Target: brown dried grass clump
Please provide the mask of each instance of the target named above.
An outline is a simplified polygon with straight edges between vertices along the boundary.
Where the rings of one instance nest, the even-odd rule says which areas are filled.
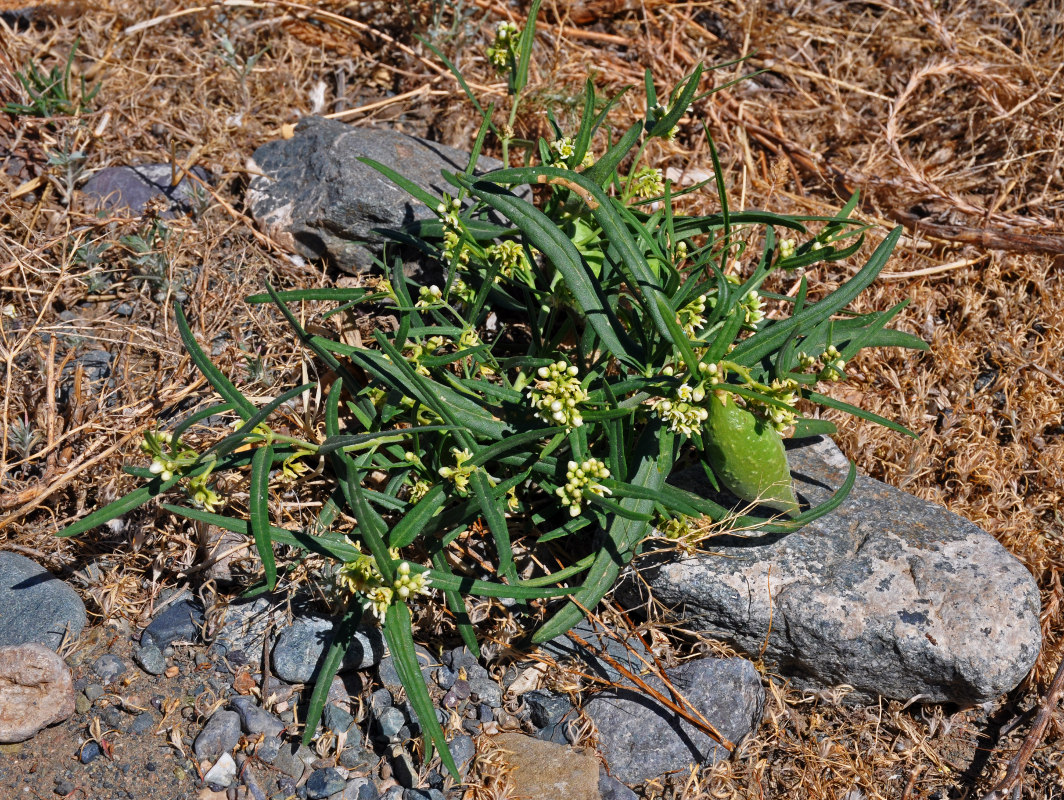
[[[721,151],[733,205],[809,214],[830,214],[856,188],[870,220],[909,228],[885,278],[859,301],[861,311],[910,300],[896,324],[929,340],[931,353],[870,352],[853,365],[854,380],[837,388],[839,396],[901,422],[921,435],[916,442],[856,420],[846,420],[837,441],[865,472],[952,509],[990,531],[1033,571],[1042,591],[1044,650],[1030,679],[996,709],[845,708],[829,697],[799,697],[772,678],[768,719],[737,760],[646,789],[647,797],[902,797],[977,796],[998,778],[1064,651],[1064,477],[1064,327],[1064,29],[1058,0],[1017,7],[983,0],[960,4],[898,3],[548,2],[519,136],[547,133],[546,106],[555,105],[560,124],[572,126],[588,74],[604,94],[641,81],[646,66],[668,87],[695,66],[751,57],[712,75],[717,86],[758,66],[766,72],[697,103]],[[13,316],[0,316],[0,547],[28,554],[81,585],[95,615],[144,619],[164,588],[196,578],[215,541],[210,533],[147,508],[106,529],[73,541],[53,537],[64,524],[132,487],[120,466],[133,458],[140,431],[208,396],[177,339],[168,302],[183,295],[197,336],[227,373],[253,395],[270,397],[304,367],[277,316],[242,302],[267,277],[278,285],[321,286],[338,279],[322,267],[297,265],[250,225],[240,208],[247,156],[305,113],[331,114],[356,124],[387,125],[461,146],[471,142],[478,124],[454,79],[412,35],[425,30],[458,65],[483,101],[504,103],[505,88],[480,55],[494,23],[515,13],[501,1],[300,4],[275,0],[235,4],[98,2],[41,5],[30,21],[4,22],[0,37],[0,94],[4,103],[27,100],[10,72],[29,62],[60,65],[79,36],[75,71],[104,86],[85,114],[49,119],[0,114],[0,305]],[[199,165],[212,174],[212,185],[200,216],[165,221],[166,237],[153,239],[151,268],[136,262],[127,236],[149,236],[157,219],[98,216],[84,208],[76,188],[90,172],[109,165],[169,161],[178,173]],[[682,182],[700,179],[711,164],[702,131],[692,117],[673,144],[655,143],[648,157]],[[1052,797],[1064,783],[1057,755],[1064,733],[1058,721],[1028,767],[1025,797]],[[112,353],[112,383],[91,385],[75,357],[94,348]],[[816,292],[843,281],[848,266],[832,264],[807,274]],[[643,114],[637,90],[617,104],[617,127]],[[50,155],[83,152],[82,173],[48,163]],[[298,497],[277,498],[276,514],[299,519]],[[681,651],[704,647],[693,633],[669,634]],[[712,195],[687,200],[690,210],[714,210]]]

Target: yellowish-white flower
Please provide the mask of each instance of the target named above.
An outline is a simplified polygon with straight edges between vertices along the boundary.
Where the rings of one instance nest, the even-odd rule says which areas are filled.
[[[541,367],[536,372],[538,379],[529,389],[529,398],[538,418],[552,425],[563,425],[568,428],[575,428],[584,425],[580,405],[588,399],[588,395],[581,385],[578,375],[578,368],[560,360],[547,366]]]
[[[611,490],[597,481],[610,477],[610,472],[603,462],[596,458],[590,458],[582,462],[568,461],[566,474],[567,482],[556,490],[563,506],[569,507],[570,516],[575,517],[581,513],[583,501],[586,493],[598,496],[612,494]]]

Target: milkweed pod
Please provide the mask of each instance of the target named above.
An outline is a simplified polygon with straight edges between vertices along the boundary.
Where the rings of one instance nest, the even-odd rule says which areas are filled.
[[[791,514],[798,513],[798,502],[794,493],[782,439],[774,428],[739,406],[733,395],[718,390],[710,395],[707,419],[703,428],[709,465],[726,489],[743,501],[754,502]]]

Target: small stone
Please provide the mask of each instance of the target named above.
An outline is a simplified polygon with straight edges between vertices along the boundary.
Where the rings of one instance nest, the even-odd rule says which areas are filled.
[[[501,686],[484,670],[482,674],[475,674],[469,678],[469,686],[471,693],[476,694],[481,702],[493,708],[501,707],[503,694]]]
[[[75,712],[75,694],[70,670],[62,659],[47,646],[35,642],[13,646],[0,647],[0,743],[21,742],[33,736],[43,728],[67,719]]]
[[[164,676],[168,678],[172,678],[177,677],[180,673],[180,669],[177,665],[173,665],[167,668],[164,672]]]
[[[441,666],[435,670],[434,674],[437,684],[444,690],[450,689],[457,677],[454,671],[447,667]]]
[[[339,734],[348,731],[354,724],[354,717],[334,703],[329,703],[325,708],[323,714],[323,721],[326,727],[335,734]]]
[[[95,173],[82,188],[91,210],[126,211],[135,216],[143,214],[150,200],[161,196],[166,202],[161,216],[168,218],[195,210],[192,206],[196,192],[202,190],[198,183],[184,176],[176,185],[172,185],[173,169],[172,164],[142,164],[144,165],[107,167]],[[193,167],[192,172],[201,180],[208,181],[209,175],[200,167]]]
[[[337,792],[341,792],[346,787],[346,780],[336,769],[327,768],[325,769],[318,769],[312,772],[306,784],[308,800],[322,800]]]
[[[175,642],[198,642],[200,638],[200,630],[204,620],[202,610],[189,598],[184,598],[169,605],[151,621],[141,634],[141,645],[153,644],[161,649],[165,648]]]
[[[465,679],[458,679],[455,682],[450,691],[460,700],[465,700],[470,696],[471,692],[470,684]]]
[[[99,657],[93,662],[92,667],[93,672],[106,684],[112,683],[120,676],[126,672],[128,668],[124,660],[117,656],[112,654],[104,654]]]
[[[34,643],[42,644],[53,651],[59,648],[65,636],[71,640],[76,639],[84,627],[87,619],[84,604],[72,588],[35,562],[17,553],[2,551],[0,555],[0,647]]]
[[[280,736],[285,729],[284,723],[279,719],[257,705],[251,697],[241,696],[233,698],[230,702],[230,707],[239,714],[243,732],[252,735],[262,734],[274,737]]]
[[[364,749],[358,742],[351,744],[342,751],[338,760],[341,766],[353,771],[358,771],[367,770],[377,763],[377,757]]]
[[[334,620],[312,617],[298,618],[293,624],[282,631],[274,648],[272,657],[274,670],[278,677],[291,683],[309,683],[316,677],[325,656],[325,651],[335,624]],[[385,649],[383,636],[379,628],[359,626],[340,666],[340,670],[366,669],[376,665],[383,656]]]
[[[531,723],[536,727],[542,729],[560,723],[573,712],[572,703],[564,697],[556,695],[546,690],[535,690],[522,695],[529,709]]]
[[[272,765],[293,779],[298,782],[301,778],[306,770],[307,766],[301,756],[300,750],[304,748],[300,744],[286,744],[281,747]]]
[[[198,760],[215,760],[223,754],[231,751],[239,743],[241,732],[241,720],[239,714],[233,711],[219,710],[212,715],[201,732],[194,741],[193,750]]]
[[[231,785],[235,781],[237,774],[237,766],[232,756],[228,753],[223,753],[207,773],[204,777],[204,783],[211,787],[216,791],[224,789]]]
[[[508,768],[515,785],[519,787],[522,794],[537,798],[563,798],[567,800],[599,800],[598,780],[599,776],[599,761],[591,755],[575,752],[569,748],[516,733],[503,733],[490,739],[501,761]]]
[[[371,695],[370,703],[372,711],[376,714],[393,705],[393,698],[391,693],[387,688],[375,690]]]
[[[409,788],[416,786],[418,782],[418,772],[409,753],[401,747],[397,747],[393,749],[391,756],[391,763],[395,780],[402,786]]]
[[[87,698],[90,702],[94,702],[105,694],[105,690],[103,686],[93,683],[86,686],[84,692]]]
[[[91,709],[92,703],[84,693],[85,692],[79,692],[75,697],[75,712],[79,714],[85,714]]]
[[[134,658],[138,664],[146,672],[152,675],[160,675],[165,671],[166,667],[165,659],[160,648],[154,644],[140,646],[135,652]]]
[[[277,757],[284,743],[280,737],[274,736],[266,736],[258,745],[255,750],[255,756],[262,761],[269,764],[273,764]]]
[[[342,800],[379,800],[380,796],[378,789],[371,779],[367,777],[356,777],[349,780],[342,795]]]
[[[464,778],[476,751],[474,740],[471,736],[465,735],[459,735],[449,742],[449,748],[452,756],[458,769],[459,774]]]
[[[70,781],[64,778],[56,778],[54,791],[56,795],[65,796],[70,794],[75,790],[75,785]]]
[[[79,752],[79,759],[82,764],[89,764],[102,754],[102,750],[96,741],[90,741],[83,746]]]
[[[642,690],[619,688],[598,693],[584,705],[584,713],[594,722],[599,733],[598,746],[612,775],[627,784],[640,783],[667,772],[686,769],[693,763],[711,765],[729,757],[729,752],[708,735],[652,700]],[[669,683],[718,731],[737,745],[760,724],[765,698],[758,671],[750,662],[740,658],[726,659],[702,658],[665,671]],[[666,685],[655,676],[646,676],[646,682],[660,692],[668,692]]]
[[[405,789],[402,787],[397,785],[389,788],[380,798],[380,800],[405,800]]]
[[[383,740],[388,740],[397,735],[399,731],[405,723],[405,718],[402,712],[398,708],[390,707],[383,710],[377,719],[378,727],[378,734]]]

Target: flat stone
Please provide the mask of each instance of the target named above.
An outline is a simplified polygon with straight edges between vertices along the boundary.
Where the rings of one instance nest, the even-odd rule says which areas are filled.
[[[16,553],[4,551],[0,553],[0,646],[11,646],[37,642],[57,651],[66,635],[72,640],[80,634],[86,623],[86,614],[83,602],[73,589],[32,560]]]
[[[534,798],[563,798],[567,800],[599,800],[598,782],[599,774],[599,761],[593,755],[575,752],[571,748],[515,733],[501,733],[491,738],[492,744],[498,751],[501,760],[509,769],[511,778],[519,795]]]
[[[129,669],[126,663],[121,657],[116,655],[107,653],[100,656],[93,662],[92,667],[93,672],[106,684],[112,683]]]
[[[257,705],[254,699],[244,696],[238,696],[230,700],[230,707],[239,714],[242,732],[252,735],[263,734],[268,737],[279,737],[285,729],[284,723],[274,715]]]
[[[193,750],[198,760],[215,760],[223,754],[231,752],[239,742],[241,733],[241,724],[240,717],[235,711],[219,710],[212,715],[194,741]]]
[[[154,645],[162,650],[176,641],[199,642],[200,632],[204,619],[202,610],[192,599],[185,597],[168,606],[154,618],[141,634],[141,645]]]
[[[343,791],[346,785],[346,780],[335,768],[315,769],[309,777],[306,784],[308,800],[322,800],[336,793]]]
[[[1026,568],[988,533],[944,508],[867,477],[859,476],[847,500],[833,512],[788,535],[759,533],[713,539],[711,554],[641,565],[640,571],[657,601],[674,610],[685,626],[730,641],[751,654],[763,651],[765,661],[801,689],[818,690],[849,684],[855,690],[847,699],[866,703],[880,696],[896,700],[973,705],[994,699],[1014,688],[1034,664],[1041,645],[1039,588]],[[813,503],[823,502],[845,477],[847,461],[829,439],[794,442],[787,452],[799,495]],[[617,595],[627,603],[640,603],[639,581],[625,581]]]
[[[62,659],[47,646],[37,643],[27,643],[22,645],[0,647],[0,744],[20,742],[30,738],[44,728],[69,718],[75,712],[75,694],[71,672]]]
[[[328,703],[323,710],[323,722],[326,727],[335,734],[345,733],[354,726],[354,719],[352,715],[334,703]]]
[[[397,229],[415,221],[436,218],[436,214],[378,172],[356,159],[364,156],[385,164],[436,196],[457,191],[441,177],[441,171],[463,172],[468,164],[469,154],[420,138],[382,128],[358,128],[336,121],[313,117],[300,120],[291,139],[268,142],[257,149],[247,165],[252,176],[246,195],[250,213],[266,234],[286,248],[308,259],[327,258],[341,269],[355,274],[371,270],[373,258],[381,254],[384,238],[373,229]],[[501,162],[482,156],[478,161],[478,173],[501,167]]]
[[[237,766],[232,756],[227,752],[221,755],[216,762],[204,776],[204,783],[212,787],[217,787],[217,789],[224,789],[228,787],[235,781],[237,774]]]
[[[595,723],[599,734],[598,745],[612,775],[624,783],[639,783],[671,771],[686,769],[693,763],[710,765],[729,757],[728,750],[641,690],[622,688],[598,693],[584,705],[584,713]],[[718,731],[736,745],[760,724],[765,697],[759,674],[750,662],[743,659],[723,659],[705,658],[687,662],[664,672],[670,683]],[[663,695],[668,696],[666,685],[654,675],[643,679]]]
[[[159,647],[153,644],[139,646],[134,654],[135,661],[148,673],[152,675],[160,675],[166,670],[166,662],[161,650]]]
[[[308,683],[315,678],[325,657],[325,653],[335,622],[321,617],[301,617],[281,632],[273,651],[272,659],[275,673],[283,680],[293,683]],[[378,664],[386,650],[380,628],[359,626],[340,666],[340,670],[366,669]]]
[[[238,599],[227,604],[213,642],[226,648],[227,653],[241,652],[251,661],[256,661],[262,657],[266,632],[272,626],[274,630],[284,627],[284,610],[279,607],[278,599],[267,595],[263,595],[250,600]]]
[[[152,198],[160,197],[166,201],[161,214],[166,219],[194,210],[192,206],[197,183],[184,177],[175,185],[171,185],[174,173],[171,164],[145,164],[143,165],[109,167],[96,172],[82,188],[91,210],[121,211],[125,210],[135,215],[143,214]],[[206,182],[210,176],[201,168],[194,167],[192,172]]]
[[[475,743],[472,737],[468,735],[460,735],[451,740],[448,744],[452,756],[458,769],[459,775],[464,779],[476,751],[475,747]]]
[[[342,800],[377,800],[380,796],[379,791],[371,779],[367,777],[356,777],[349,780],[343,791]]]

